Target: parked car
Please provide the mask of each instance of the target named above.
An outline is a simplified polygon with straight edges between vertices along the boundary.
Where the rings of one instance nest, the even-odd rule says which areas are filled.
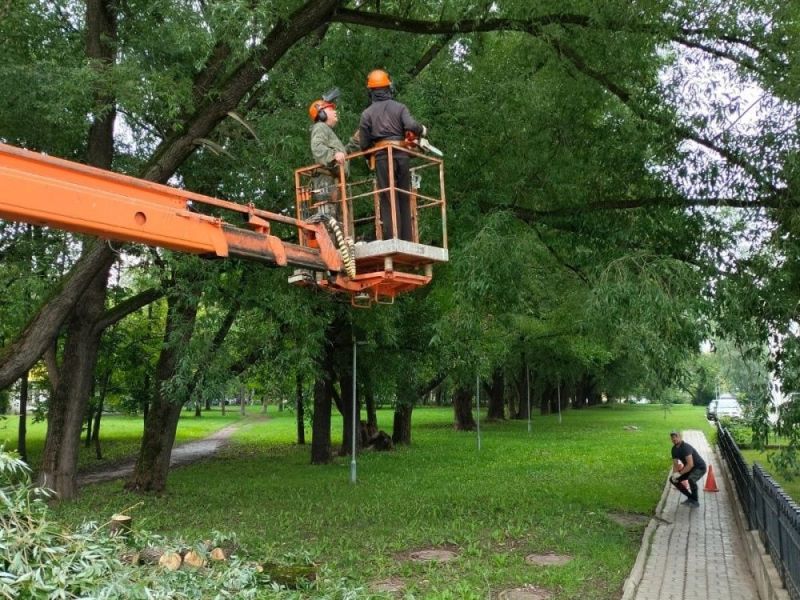
[[[741,406],[736,398],[731,395],[722,395],[717,399],[713,400],[709,405],[707,412],[707,416],[709,420],[718,420],[723,417],[740,418],[744,415]]]
[[[707,411],[706,416],[709,421],[716,421],[716,405],[717,401],[716,399],[712,399],[707,407]]]

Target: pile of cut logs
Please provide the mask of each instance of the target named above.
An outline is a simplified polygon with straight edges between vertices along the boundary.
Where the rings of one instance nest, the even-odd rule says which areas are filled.
[[[136,565],[158,565],[173,571],[182,567],[201,568],[207,566],[207,559],[211,561],[226,561],[235,550],[235,545],[215,546],[208,540],[202,543],[197,549],[185,548],[177,550],[168,550],[150,547],[137,551],[127,553],[122,557],[124,561]],[[109,530],[114,535],[125,535],[131,531],[132,518],[126,515],[113,515],[109,524]]]

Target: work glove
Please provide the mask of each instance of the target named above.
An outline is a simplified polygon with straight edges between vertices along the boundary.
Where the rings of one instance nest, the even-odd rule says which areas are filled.
[[[426,126],[423,125],[422,128],[421,138],[426,138],[428,130]]]

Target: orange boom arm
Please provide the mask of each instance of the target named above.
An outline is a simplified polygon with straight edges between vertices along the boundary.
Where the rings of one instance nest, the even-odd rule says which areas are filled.
[[[342,260],[323,226],[304,222],[294,218],[146,181],[0,144],[0,218],[47,226],[73,232],[90,234],[117,241],[136,242],[189,253],[222,257],[233,256],[284,266],[289,265],[337,273],[344,270]],[[318,249],[285,242],[270,233],[270,222],[283,223],[300,229],[318,240]],[[233,225],[220,218],[199,213],[192,209],[200,205],[211,206],[240,214],[245,227]]]
[[[347,294],[356,305],[393,301],[395,296],[430,283],[433,264],[448,261],[442,160],[428,158],[411,150],[402,150],[422,163],[414,170],[436,169],[432,187],[439,189],[433,197],[416,188],[402,192],[408,195],[414,228],[413,240],[381,239],[380,227],[379,194],[391,195],[391,211],[395,210],[397,192],[392,181],[389,188],[378,190],[373,177],[353,183],[345,181],[343,167],[339,169],[337,210],[343,223],[335,244],[327,227],[314,217],[317,208],[313,177],[319,165],[298,169],[295,173],[296,217],[292,217],[167,186],[0,144],[0,219],[23,222],[125,242],[135,242],[199,255],[242,258],[282,266],[291,265],[302,269],[290,282]],[[440,215],[442,248],[419,243],[418,207],[436,211]],[[298,243],[289,243],[272,234],[271,227],[276,223],[296,229]],[[354,241],[360,228],[374,231],[373,242]],[[219,214],[233,215],[234,223],[199,211],[210,206]],[[372,154],[383,149],[377,148],[348,158]],[[360,185],[366,189],[352,193]]]

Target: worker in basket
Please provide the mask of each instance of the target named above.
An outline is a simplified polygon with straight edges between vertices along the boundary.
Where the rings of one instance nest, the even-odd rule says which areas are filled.
[[[399,239],[413,241],[411,202],[409,194],[411,187],[410,155],[403,150],[403,144],[407,131],[424,138],[428,130],[414,119],[405,105],[393,99],[392,83],[387,72],[382,70],[374,70],[367,76],[367,83],[371,104],[362,112],[358,133],[359,142],[361,150],[390,145],[397,146],[392,149],[392,165],[395,189],[395,200],[398,225],[397,230]],[[380,194],[380,216],[382,227],[382,239],[389,239],[393,237],[393,224],[396,216],[392,214],[390,190]],[[389,163],[387,150],[375,153],[375,169],[378,188],[385,189],[389,187]]]
[[[310,136],[310,145],[314,161],[320,165],[315,171],[311,180],[313,198],[318,207],[318,214],[340,220],[337,209],[340,196],[339,183],[339,166],[344,165],[345,177],[349,172],[349,166],[345,154],[358,150],[358,145],[355,134],[349,141],[347,145],[343,144],[334,131],[338,121],[337,102],[339,95],[339,88],[335,88],[310,104],[308,111],[313,123]]]

